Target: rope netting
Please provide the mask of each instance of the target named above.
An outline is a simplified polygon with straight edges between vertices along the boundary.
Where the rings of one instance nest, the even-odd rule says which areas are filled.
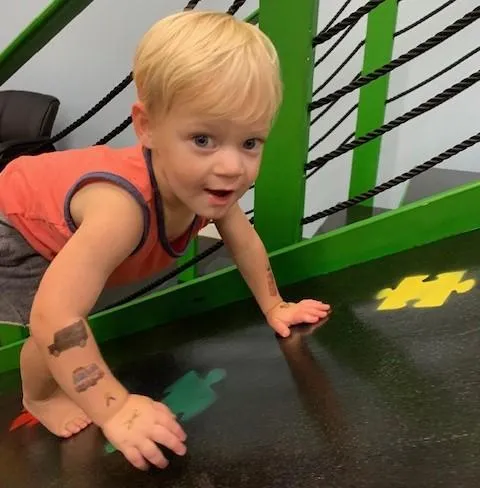
[[[462,92],[478,81],[478,73],[473,74],[440,94],[392,121],[354,141],[350,142],[355,137],[355,133],[350,134],[336,149],[310,162],[305,166],[306,170],[313,169],[306,177],[310,178],[330,161],[366,143],[435,108]],[[460,19],[407,53],[376,71],[364,77],[360,73],[345,87],[311,104],[310,110],[328,103],[326,108],[311,121],[312,125],[330,110],[344,95],[356,89],[353,87],[363,86],[380,77],[380,73],[390,72],[406,62],[415,58],[459,32],[479,18],[480,14],[480,8],[477,7]],[[386,100],[387,105],[402,98],[444,75],[480,51],[480,47],[477,47],[448,66],[426,79],[412,87]],[[394,37],[398,37],[429,20],[454,3],[455,0],[449,0],[437,8],[413,23],[394,33]],[[357,102],[324,134],[320,137],[308,149],[312,150],[320,144],[345,122],[348,118],[359,107]],[[355,52],[366,43],[363,39],[354,50]],[[325,83],[313,93],[315,94],[324,87]],[[341,70],[337,69],[334,76]]]

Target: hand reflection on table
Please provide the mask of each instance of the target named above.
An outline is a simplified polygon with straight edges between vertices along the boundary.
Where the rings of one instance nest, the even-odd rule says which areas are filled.
[[[297,326],[291,329],[291,335],[286,338],[277,337],[279,346],[286,360],[298,390],[300,399],[309,417],[312,421],[321,439],[325,440],[330,450],[330,459],[327,463],[338,476],[338,471],[350,464],[352,460],[352,436],[338,396],[332,383],[326,371],[319,360],[312,352],[309,344],[309,340],[319,328],[323,327],[329,321],[328,317],[317,324]],[[330,473],[333,477],[335,473]]]

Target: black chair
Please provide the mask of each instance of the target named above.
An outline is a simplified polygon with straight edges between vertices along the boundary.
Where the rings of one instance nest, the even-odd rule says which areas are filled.
[[[60,103],[56,97],[49,95],[27,91],[13,90],[0,91],[0,172],[11,161],[22,154],[37,154],[55,151],[55,147],[50,143],[52,128],[57,115]]]

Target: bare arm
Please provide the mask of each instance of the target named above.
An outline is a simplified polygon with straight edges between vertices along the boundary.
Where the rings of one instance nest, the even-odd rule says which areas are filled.
[[[31,335],[44,357],[53,376],[65,393],[90,416],[94,423],[101,425],[119,410],[128,398],[128,392],[114,377],[103,359],[86,319],[111,273],[137,246],[143,230],[143,221],[140,208],[124,190],[107,183],[96,183],[81,190],[72,202],[72,213],[76,221],[80,223],[78,230],[52,262],[42,280],[33,304],[30,321]]]
[[[216,226],[240,272],[256,299],[262,311],[265,315],[276,306],[283,302],[277,287],[275,280],[264,245],[257,233],[239,206],[235,205],[223,219],[216,221]]]

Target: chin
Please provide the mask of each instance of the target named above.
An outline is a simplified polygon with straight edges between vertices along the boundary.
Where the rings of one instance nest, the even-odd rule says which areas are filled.
[[[214,208],[204,208],[200,211],[195,213],[198,215],[204,218],[213,220],[217,220],[223,218],[228,212],[231,208],[233,206],[229,205],[228,207]]]

